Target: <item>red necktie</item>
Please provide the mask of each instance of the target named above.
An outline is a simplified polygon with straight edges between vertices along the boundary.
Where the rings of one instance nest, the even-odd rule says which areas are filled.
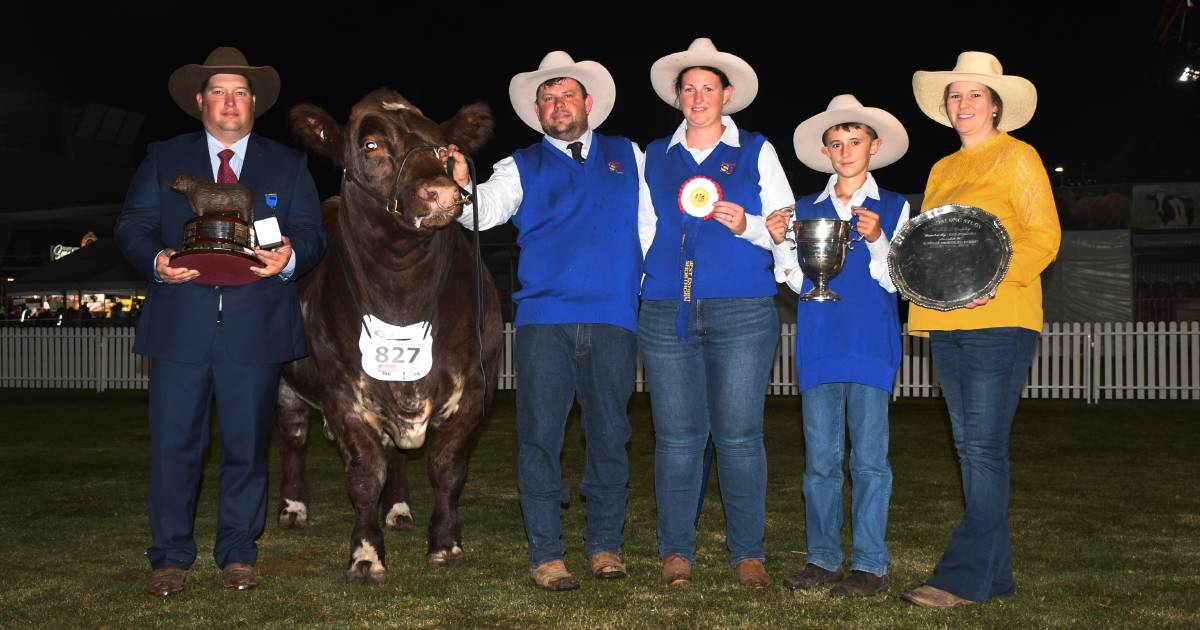
[[[234,184],[238,183],[238,178],[231,166],[230,161],[235,154],[233,150],[229,149],[224,149],[217,154],[220,159],[220,164],[218,170],[217,183],[226,184]]]

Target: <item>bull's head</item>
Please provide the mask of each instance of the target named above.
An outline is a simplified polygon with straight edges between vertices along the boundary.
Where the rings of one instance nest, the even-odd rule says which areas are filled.
[[[436,150],[451,143],[458,145],[464,153],[473,153],[493,135],[494,123],[490,110],[483,102],[465,106],[451,119],[439,125],[425,117],[420,110],[394,91],[379,88],[353,107],[350,119],[343,128],[323,108],[304,103],[293,107],[289,115],[291,126],[311,150],[327,157],[344,169],[347,184],[343,186],[343,204],[352,207],[368,207],[397,214],[402,229],[419,232],[428,232],[447,225],[461,214],[462,206],[458,186],[447,176]]]

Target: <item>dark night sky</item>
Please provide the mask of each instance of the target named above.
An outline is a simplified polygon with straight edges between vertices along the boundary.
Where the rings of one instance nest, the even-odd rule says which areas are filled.
[[[937,3],[937,8],[877,8],[852,2],[793,4],[791,9],[749,2],[702,5],[684,2],[645,12],[650,3],[578,3],[571,10],[549,3],[452,7],[446,2],[415,10],[397,5],[350,9],[328,2],[306,13],[296,3],[277,13],[263,8],[236,8],[233,16],[191,18],[178,8],[136,9],[121,4],[61,12],[70,19],[44,14],[11,22],[4,91],[29,91],[79,104],[94,102],[147,113],[136,151],[148,141],[196,129],[196,122],[175,108],[164,87],[171,71],[184,63],[199,62],[218,44],[241,47],[252,64],[274,65],[284,79],[280,103],[259,121],[258,130],[279,140],[294,141],[284,124],[286,108],[304,100],[322,105],[342,120],[355,100],[379,85],[397,89],[435,119],[448,118],[461,104],[481,100],[491,105],[497,117],[497,137],[477,158],[482,172],[489,172],[491,163],[538,138],[512,114],[506,87],[513,74],[534,69],[545,52],[557,48],[604,64],[617,80],[617,106],[600,131],[629,136],[642,145],[675,129],[681,115],[655,97],[648,80],[650,65],[660,56],[686,48],[694,36],[711,36],[719,49],[742,56],[757,70],[761,84],[757,100],[735,118],[741,127],[762,132],[776,145],[797,195],[821,188],[825,176],[806,170],[793,155],[790,138],[797,123],[823,109],[833,95],[850,91],[867,105],[888,109],[907,126],[912,144],[905,159],[877,173],[883,186],[903,192],[921,192],[931,163],[958,147],[954,133],[921,115],[912,98],[911,77],[914,70],[949,70],[962,49],[996,53],[1008,72],[1030,78],[1039,90],[1039,107],[1031,124],[1013,134],[1035,145],[1049,166],[1064,164],[1069,180],[1084,177],[1101,181],[1196,180],[1197,86],[1176,84],[1179,69],[1151,37],[1162,6],[1154,0],[1109,3]],[[314,170],[323,194],[335,194],[333,169],[314,159]]]

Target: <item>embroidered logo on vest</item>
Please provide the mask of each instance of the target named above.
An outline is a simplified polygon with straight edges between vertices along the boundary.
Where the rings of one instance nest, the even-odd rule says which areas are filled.
[[[608,168],[610,172],[620,175],[623,175],[622,164],[618,161],[608,161]]]
[[[720,170],[723,174],[730,175],[734,173],[736,169],[736,162],[721,162]]]

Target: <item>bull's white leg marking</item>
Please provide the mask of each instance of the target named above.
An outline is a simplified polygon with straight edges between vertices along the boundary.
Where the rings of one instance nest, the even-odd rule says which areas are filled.
[[[453,379],[453,388],[450,395],[439,411],[438,416],[434,421],[435,429],[441,421],[445,420],[458,411],[462,396],[464,392],[464,378],[456,375]]]
[[[429,554],[427,561],[430,565],[441,566],[457,562],[461,562],[464,554],[463,549],[456,543],[450,550],[439,550]]]
[[[285,499],[285,506],[283,509],[283,514],[294,514],[298,523],[306,523],[307,519],[307,513],[306,504],[302,502],[289,499]]]
[[[414,225],[416,229],[421,229],[422,225],[422,222],[424,217],[416,217],[413,221]]]
[[[420,448],[424,443],[428,426],[428,422],[423,422],[415,426],[404,430],[401,440],[397,442],[397,446],[402,449],[413,449]]]
[[[355,382],[352,388],[356,398],[352,404],[352,411],[356,414],[373,429],[378,433],[382,432],[382,417],[375,405],[368,399],[364,397],[365,387],[365,377],[360,375],[359,379]]]
[[[409,109],[409,106],[403,103],[397,102],[383,102],[382,105],[383,109],[390,111],[397,111],[402,110]]]
[[[385,517],[385,522],[388,527],[398,527],[401,518],[411,520],[412,516],[409,505],[405,502],[399,502],[394,504]]]
[[[352,570],[361,562],[367,562],[369,566],[368,573],[365,577],[375,581],[380,581],[386,573],[386,569],[380,561],[376,549],[365,539],[361,539],[359,548],[355,549],[352,558],[351,568]]]
[[[425,441],[426,433],[433,409],[432,400],[426,399],[420,414],[411,418],[401,418],[401,422],[393,424],[399,429],[399,436],[393,436],[397,446],[402,449],[413,449],[421,447]]]

